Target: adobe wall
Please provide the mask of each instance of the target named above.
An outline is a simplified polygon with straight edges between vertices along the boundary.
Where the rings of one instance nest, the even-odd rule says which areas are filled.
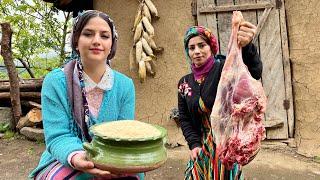
[[[292,65],[292,80],[294,92],[294,98],[296,126],[296,139],[298,143],[298,151],[303,154],[310,156],[316,156],[320,157],[320,78],[319,74],[320,64],[320,17],[320,0],[311,0],[307,1],[301,0],[286,0],[285,3],[286,9],[289,43],[290,57]]]
[[[156,64],[157,72],[155,78],[148,77],[144,84],[140,84],[136,71],[132,72],[129,71],[129,53],[133,40],[133,34],[131,31],[138,6],[138,0],[100,0],[95,1],[94,8],[108,13],[114,19],[119,35],[119,42],[116,56],[112,64],[113,68],[133,78],[136,90],[136,119],[165,126],[169,131],[169,141],[173,138],[178,139],[179,143],[184,143],[181,133],[174,123],[169,120],[169,115],[172,108],[177,106],[177,82],[182,76],[188,72],[188,67],[184,57],[183,42],[183,36],[186,28],[194,23],[191,13],[191,0],[176,0],[172,1],[164,0],[153,0],[153,1],[159,12],[160,19],[152,21],[155,31],[155,41],[158,46],[164,47],[164,53],[158,57]]]
[[[153,0],[159,12],[160,19],[152,22],[155,29],[155,40],[158,45],[164,47],[165,51],[162,55],[158,56],[157,66],[157,74],[155,78],[148,78],[146,82],[141,84],[137,76],[137,72],[130,72],[128,59],[133,37],[131,30],[138,5],[138,1],[116,0],[100,0],[95,2],[94,8],[108,13],[114,20],[120,37],[118,47],[118,51],[113,63],[113,68],[133,78],[136,88],[136,119],[144,121],[164,125],[169,131],[169,139],[183,143],[181,133],[172,121],[169,120],[170,110],[177,105],[176,90],[176,84],[180,77],[189,71],[184,56],[183,43],[183,35],[186,28],[194,23],[191,13],[191,0],[176,0],[172,1],[160,0]],[[302,0],[285,0],[289,41],[290,58],[292,65],[292,77],[296,123],[295,126],[295,137],[298,143],[298,147],[299,152],[308,156],[320,156],[320,91],[320,77],[317,75],[319,70],[320,48],[320,14],[320,1],[316,0],[311,0],[307,2]]]

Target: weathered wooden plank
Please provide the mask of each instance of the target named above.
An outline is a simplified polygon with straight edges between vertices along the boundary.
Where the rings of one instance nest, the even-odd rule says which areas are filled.
[[[253,10],[269,8],[273,7],[276,5],[269,3],[271,2],[267,2],[263,1],[265,2],[255,3],[250,3],[235,5],[222,5],[216,6],[212,4],[211,4],[207,6],[203,6],[199,7],[199,12],[202,13],[210,13],[225,12],[236,11],[234,10],[242,11]],[[226,2],[229,0],[223,0],[227,3],[225,4],[229,4]],[[221,1],[219,2],[224,2],[222,1]]]
[[[291,74],[291,71],[289,55],[288,39],[287,34],[286,20],[285,11],[284,0],[281,0],[282,6],[281,4],[280,13],[280,22],[281,34],[282,46],[283,58],[284,72],[285,90],[286,98],[289,102],[289,108],[287,111],[288,125],[289,137],[292,138],[294,137],[294,120],[293,101]]]
[[[257,23],[258,22],[257,17],[257,12],[255,11],[242,11],[242,14],[245,20],[257,26],[258,26]],[[255,4],[256,2],[256,0],[235,0],[235,4],[237,5],[246,4]],[[253,42],[256,46],[258,49],[259,52],[259,46],[258,42]]]
[[[207,27],[207,18],[206,16],[208,15],[204,14],[200,14],[199,10],[199,6],[200,7],[204,6],[204,1],[207,1],[205,0],[197,0],[197,15],[198,25],[201,25]]]
[[[280,119],[273,119],[275,120],[270,119],[269,120],[264,122],[265,129],[266,128],[275,128],[282,127],[284,125],[284,121]]]
[[[197,11],[198,21],[198,25],[201,25],[206,27],[210,29],[214,35],[215,34],[217,37],[217,29],[216,18],[216,14],[200,14],[199,9],[199,7]],[[214,0],[198,0],[197,3],[198,1],[197,7],[206,6],[210,4],[216,5],[215,4]]]
[[[219,39],[218,39],[220,47],[220,52],[221,54],[226,55],[227,53],[227,49],[231,33],[231,26],[232,12],[222,12],[217,14],[218,24],[218,33]],[[217,0],[217,6],[227,6],[234,5],[233,0]]]
[[[41,97],[41,92],[21,92],[19,97],[21,98],[19,99],[29,98],[40,99]],[[10,99],[10,93],[8,92],[0,92],[0,100],[6,99]]]
[[[259,21],[257,28],[256,34],[253,39],[252,42],[255,43],[258,38],[259,34],[260,34],[261,30],[263,27],[269,15],[271,10],[273,9],[271,8],[266,8],[260,18]]]
[[[36,82],[38,83],[28,84],[19,84],[18,87],[22,93],[23,90],[24,91],[39,91],[40,93],[42,86],[42,82]],[[4,83],[0,83],[0,87],[0,92],[9,92],[10,90],[10,84],[8,83],[3,84],[5,85],[1,85],[2,84]]]
[[[268,99],[266,115],[266,121],[270,120],[277,119],[283,120],[284,124],[281,128],[269,129],[267,131],[267,139],[288,139],[288,132],[287,115],[286,111],[283,106],[283,102],[286,98],[285,94],[284,79],[283,69],[282,54],[282,48],[280,31],[279,14],[279,10],[274,8],[271,11],[269,16],[265,23],[264,27],[261,31],[259,38],[260,46],[260,55],[264,66],[262,78],[263,86]],[[262,12],[258,12],[259,15],[261,18]]]
[[[21,104],[21,105],[27,107],[31,108],[35,108],[42,109],[42,108],[41,104],[37,103],[38,102],[28,101],[23,101],[22,99]]]
[[[44,78],[35,78],[21,79],[20,77],[19,82],[20,83],[28,83],[32,82],[33,84],[33,81],[37,81],[35,82],[41,81],[42,83],[43,79]],[[7,82],[8,83],[10,83],[9,79],[1,79],[0,82],[0,87],[1,85],[2,84]]]
[[[216,14],[208,14],[206,15],[207,19],[207,26],[218,39],[218,34],[217,25],[216,20],[217,22]],[[205,4],[211,4],[215,5],[215,0],[204,0],[206,1]]]

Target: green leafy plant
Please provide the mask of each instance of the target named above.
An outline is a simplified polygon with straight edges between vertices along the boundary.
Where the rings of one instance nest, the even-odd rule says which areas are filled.
[[[10,130],[10,124],[8,123],[0,123],[0,133],[5,133],[5,132]]]
[[[4,134],[3,138],[5,139],[9,139],[14,138],[15,134],[16,133],[10,130],[7,130]]]
[[[13,31],[12,40],[12,46],[13,58],[16,60],[22,60],[28,64],[28,65],[34,73],[36,77],[42,77],[52,69],[60,66],[63,64],[67,54],[66,47],[67,36],[70,32],[71,26],[71,21],[72,13],[59,11],[50,3],[46,3],[42,0],[2,0],[0,4],[0,22],[9,22]],[[30,77],[26,71],[19,69],[19,76],[27,78]],[[6,78],[6,75],[0,71],[0,78]],[[0,57],[0,64],[3,65],[3,61]]]

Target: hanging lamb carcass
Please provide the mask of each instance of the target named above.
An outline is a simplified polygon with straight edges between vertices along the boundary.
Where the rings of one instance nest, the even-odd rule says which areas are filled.
[[[228,46],[228,51],[226,60],[222,72],[218,87],[217,94],[211,115],[211,122],[213,130],[214,139],[216,144],[216,150],[220,160],[225,165],[227,169],[231,169],[234,163],[237,163],[241,165],[247,164],[260,148],[260,143],[264,136],[265,129],[262,123],[263,115],[266,108],[266,97],[261,82],[253,78],[247,68],[242,59],[242,52],[241,48],[237,42],[237,34],[241,21],[243,21],[243,17],[240,11],[234,11],[232,19],[232,30],[230,40]]]

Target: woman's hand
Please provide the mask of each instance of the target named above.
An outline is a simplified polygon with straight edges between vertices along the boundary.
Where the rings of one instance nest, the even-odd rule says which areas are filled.
[[[253,39],[256,33],[257,29],[257,27],[249,22],[248,21],[244,21],[240,23],[240,26],[237,37],[238,41],[238,44],[242,47],[244,47],[250,43]]]
[[[82,171],[86,173],[92,174],[94,176],[99,177],[103,177],[107,179],[115,178],[120,176],[111,173],[111,172],[98,169],[99,168],[94,167],[94,163],[90,161],[86,160],[86,157],[84,151],[82,154],[82,152],[74,155],[71,160],[71,164],[75,167],[74,168],[80,171]]]
[[[197,157],[198,156],[201,149],[200,147],[196,147],[192,149],[190,153],[190,158],[194,161]]]

